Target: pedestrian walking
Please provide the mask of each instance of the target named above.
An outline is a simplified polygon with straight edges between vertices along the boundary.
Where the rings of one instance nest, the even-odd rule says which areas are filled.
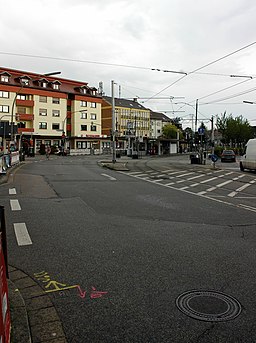
[[[46,148],[46,157],[49,161],[49,157],[51,152],[51,148],[52,147],[48,146]]]

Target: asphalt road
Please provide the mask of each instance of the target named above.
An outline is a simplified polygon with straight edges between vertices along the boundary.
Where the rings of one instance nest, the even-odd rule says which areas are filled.
[[[31,276],[50,296],[62,321],[68,343],[107,343],[122,342],[137,343],[252,342],[256,342],[255,310],[256,306],[255,287],[255,243],[256,239],[255,204],[255,173],[245,173],[243,178],[236,165],[228,165],[222,169],[213,170],[210,166],[191,166],[186,159],[153,159],[129,162],[130,171],[119,172],[99,167],[96,156],[81,157],[52,157],[50,161],[38,158],[24,165],[16,171],[8,184],[1,186],[1,204],[5,206],[8,230],[9,264],[21,269]],[[26,225],[32,244],[18,245],[13,225],[22,223]],[[21,209],[16,208],[9,200],[18,200]],[[9,194],[9,189],[15,189],[17,194]]]

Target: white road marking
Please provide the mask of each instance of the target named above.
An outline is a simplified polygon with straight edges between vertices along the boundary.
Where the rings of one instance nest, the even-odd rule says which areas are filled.
[[[205,182],[209,182],[218,178],[219,177],[212,177],[214,178],[207,179],[200,182],[202,184],[207,183]]]
[[[21,210],[21,208],[18,200],[16,199],[12,200],[10,200],[10,204],[12,212],[13,211],[17,211]]]
[[[165,186],[169,186],[174,184],[176,183],[173,182],[165,184]]]
[[[180,170],[182,171],[177,171],[169,173],[167,174],[170,175],[178,174],[184,172],[186,171],[184,170]]]
[[[9,195],[16,195],[17,193],[16,194],[16,189],[14,188],[10,188],[9,191]]]
[[[32,241],[29,234],[25,223],[14,223],[14,229],[16,237],[17,242],[19,246],[30,245],[32,244]]]
[[[208,196],[206,195],[202,195],[198,194],[186,189],[188,187],[179,188],[172,186],[173,184],[174,186],[175,182],[170,182],[172,183],[164,184],[159,183],[158,185],[163,187],[167,187],[172,189],[176,191],[182,191],[191,195],[198,196],[200,196],[209,200],[212,201],[218,202],[223,204],[237,208],[239,208],[239,207],[245,210],[249,210],[255,212],[256,212],[256,208],[241,204],[237,205],[234,204],[227,201],[222,200],[217,198]],[[129,174],[130,173],[121,172],[120,170],[120,173],[132,176],[133,177],[137,177]],[[210,188],[206,191],[211,191],[217,188],[218,187],[213,187],[211,188]],[[152,180],[148,179],[145,179],[145,181],[152,183]],[[199,183],[198,184],[194,184],[194,185],[198,185]]]
[[[200,175],[199,175],[192,177],[188,178],[187,181],[193,180],[199,178],[204,177],[204,174]],[[207,173],[207,175],[208,175],[208,174]]]
[[[188,175],[195,174],[195,172],[191,172],[183,174],[176,176],[179,177],[183,177]]]
[[[219,187],[223,187],[223,186],[232,182],[233,182],[233,180],[230,180],[226,181],[220,184],[216,185],[216,187],[221,188]]]
[[[241,205],[241,207],[251,211],[256,212],[256,208],[254,207],[248,206],[243,204],[239,204],[240,207]]]
[[[107,174],[101,174],[101,175],[106,177],[110,179],[108,180],[114,181],[118,180],[117,179]]]

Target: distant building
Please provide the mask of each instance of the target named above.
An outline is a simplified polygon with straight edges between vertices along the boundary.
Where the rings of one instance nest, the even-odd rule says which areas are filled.
[[[18,127],[17,134],[13,131],[13,136],[8,130],[8,136],[1,131],[2,143],[5,150],[9,148],[12,139],[17,149],[31,147],[38,151],[40,148],[41,144],[78,150],[85,149],[88,153],[93,149],[100,149],[100,144],[99,139],[102,138],[101,127],[101,107],[102,99],[97,93],[96,88],[88,86],[87,82],[81,82],[44,75],[5,68],[0,68],[0,121],[10,122],[12,127]]]
[[[138,103],[136,99],[132,100],[116,98],[115,99],[116,132],[117,140],[117,148],[126,151],[129,156],[135,152],[146,153],[148,139],[150,135],[150,110]],[[112,132],[112,97],[103,96],[102,111],[102,133],[105,135],[111,136]]]

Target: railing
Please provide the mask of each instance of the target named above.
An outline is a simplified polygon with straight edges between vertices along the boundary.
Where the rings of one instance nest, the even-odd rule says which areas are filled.
[[[20,161],[20,157],[19,152],[11,152],[13,153],[3,154],[3,152],[0,156],[0,176],[1,174],[5,174],[7,173],[7,169],[14,165],[18,164]]]

